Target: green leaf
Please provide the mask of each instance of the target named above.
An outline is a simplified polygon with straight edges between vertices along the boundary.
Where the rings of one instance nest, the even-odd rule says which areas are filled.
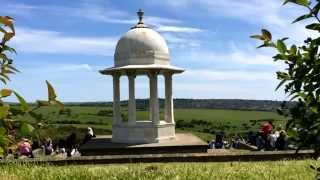
[[[0,81],[1,81],[5,84],[7,84],[7,80],[4,78],[0,77]]]
[[[29,111],[29,106],[23,97],[21,96],[16,92],[14,92],[14,93],[18,100],[19,101],[21,110],[25,112]]]
[[[3,41],[8,41],[13,37],[14,37],[15,34],[11,32],[6,33],[3,37]]]
[[[272,35],[268,30],[264,29],[261,30],[262,34],[262,35],[266,41],[271,41],[272,39]]]
[[[282,54],[285,54],[287,49],[286,50],[286,46],[284,42],[280,40],[278,40],[277,43],[276,47],[278,51]]]
[[[20,72],[20,71],[11,65],[8,65],[7,67],[12,70],[16,72]]]
[[[0,136],[3,135],[4,135],[8,132],[7,131],[4,127],[0,127]]]
[[[318,15],[320,8],[320,2],[318,2],[314,7],[312,10],[312,12],[316,15]]]
[[[15,49],[10,47],[10,46],[5,45],[3,48],[3,51],[8,51],[12,53],[17,54],[16,50]]]
[[[47,81],[46,82],[48,90],[48,100],[51,101],[55,100],[57,96],[56,95],[55,91],[52,85]]]
[[[4,33],[4,34],[8,32],[4,29],[0,27],[0,32]]]
[[[4,73],[0,72],[0,76],[4,77],[2,78],[4,79],[10,81],[10,79],[8,75]]]
[[[0,119],[3,119],[7,117],[8,116],[10,107],[7,105],[2,105],[4,106],[0,106]]]
[[[293,96],[292,96],[289,101],[295,100],[297,97],[301,97],[299,96],[301,95],[297,94]]]
[[[274,43],[272,42],[268,42],[266,41],[261,45],[256,48],[269,47],[275,47]]]
[[[290,2],[298,5],[305,6],[307,7],[309,5],[309,1],[307,0],[285,0],[283,4],[284,5]]]
[[[5,153],[4,149],[2,149],[4,148],[0,146],[0,157],[3,157]]]
[[[290,49],[290,53],[294,55],[296,54],[297,50],[297,46],[296,45],[292,45]]]
[[[1,89],[0,92],[1,97],[6,97],[11,95],[12,94],[12,90],[10,89]]]
[[[23,112],[20,108],[15,108],[13,105],[10,109],[10,111],[13,116],[22,115],[24,114],[24,110]]]
[[[22,123],[20,127],[20,132],[24,135],[31,135],[35,128],[30,124],[28,123]]]
[[[265,40],[263,36],[259,35],[253,35],[249,37],[251,38],[261,40],[265,41],[263,40]]]
[[[283,79],[277,86],[275,90],[277,91],[287,80],[285,79]]]
[[[312,30],[320,31],[320,24],[318,23],[313,23],[308,25],[307,24],[306,28]]]
[[[0,59],[7,60],[9,58],[5,55],[7,54],[2,53],[1,55],[0,53]]]
[[[314,113],[318,113],[318,108],[315,106],[311,106],[310,108]]]
[[[288,136],[293,137],[295,137],[299,134],[294,130],[290,129],[289,128],[287,132]]]
[[[310,14],[306,14],[299,17],[295,19],[292,23],[295,23],[305,19],[307,19],[313,16],[312,15],[310,12]]]

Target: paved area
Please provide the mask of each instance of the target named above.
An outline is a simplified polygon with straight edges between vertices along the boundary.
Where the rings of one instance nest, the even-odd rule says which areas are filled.
[[[84,149],[88,148],[92,149],[93,148],[123,148],[144,147],[153,147],[174,146],[178,146],[199,145],[207,145],[205,142],[198,137],[190,133],[177,133],[175,139],[168,140],[162,141],[158,143],[142,144],[131,144],[115,143],[111,142],[112,135],[108,135],[98,136],[83,146]]]
[[[120,154],[124,155],[129,154],[162,154],[171,153],[169,154],[176,153],[198,153],[207,151],[207,144],[196,136],[190,133],[177,133],[175,139],[166,140],[158,143],[142,144],[131,144],[115,143],[111,141],[111,135],[105,136],[99,136],[91,140],[91,141],[80,147],[80,151],[82,155],[113,155]]]

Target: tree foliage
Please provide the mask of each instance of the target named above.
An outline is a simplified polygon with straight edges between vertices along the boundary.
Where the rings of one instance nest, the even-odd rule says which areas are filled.
[[[293,141],[298,145],[298,149],[305,148],[311,148],[315,150],[317,157],[320,153],[320,57],[319,53],[320,37],[307,37],[301,45],[289,44],[285,42],[288,38],[279,39],[274,41],[271,34],[268,30],[263,29],[261,34],[250,36],[253,38],[263,41],[263,44],[258,47],[269,47],[274,48],[278,53],[273,57],[274,61],[282,61],[286,66],[286,70],[277,72],[277,78],[281,81],[276,89],[283,86],[286,94],[287,94],[291,101],[294,100],[298,101],[294,107],[290,108],[286,107],[284,103],[278,111],[280,114],[285,116],[290,119],[287,124],[288,133]],[[317,0],[312,3],[307,0],[285,0],[284,4],[291,3],[301,6],[304,6],[309,12],[300,16],[295,19],[293,23],[299,22],[307,19],[312,22],[304,27],[307,29],[320,32],[320,21],[319,16],[320,4],[320,0]]]
[[[0,157],[6,154],[8,149],[16,144],[19,139],[24,136],[30,136],[43,126],[43,121],[42,116],[39,116],[35,111],[42,106],[55,105],[62,109],[63,105],[60,101],[56,100],[57,96],[51,84],[47,80],[46,82],[48,89],[48,100],[43,101],[37,101],[37,105],[31,108],[24,98],[17,92],[13,90],[8,88],[4,88],[0,89]],[[13,65],[13,59],[11,59],[9,55],[16,54],[16,50],[8,45],[8,43],[15,35],[14,21],[11,17],[5,16],[0,16],[0,39],[1,37],[0,46],[0,80],[5,86],[10,80],[10,76],[15,73],[19,72]],[[16,97],[19,103],[19,106],[13,106],[5,102],[5,98],[13,95]]]

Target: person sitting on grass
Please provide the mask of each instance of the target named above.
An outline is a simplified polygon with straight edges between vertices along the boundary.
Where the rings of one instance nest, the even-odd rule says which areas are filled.
[[[275,148],[278,150],[287,150],[288,148],[288,140],[286,132],[283,130],[281,130],[280,133],[280,135],[275,144]]]
[[[239,136],[237,135],[236,135],[232,142],[232,147],[236,149],[239,149],[241,145],[241,140]]]
[[[209,141],[208,142],[208,148],[210,149],[214,149],[215,143],[215,141],[213,140]]]
[[[266,142],[262,136],[260,135],[258,135],[256,139],[256,145],[258,150],[264,150]]]
[[[257,133],[252,132],[254,131],[249,131],[249,132],[247,136],[247,142],[248,144],[256,146]]]
[[[223,137],[223,133],[218,133],[217,135],[216,133],[215,145],[215,149],[223,149],[224,147]]]
[[[33,158],[33,155],[31,145],[28,139],[24,138],[23,138],[21,142],[19,143],[18,148],[19,154],[22,156],[26,156],[32,158]]]
[[[275,148],[275,144],[277,140],[278,136],[277,138],[278,134],[277,136],[276,132],[269,134],[267,138],[267,144],[268,142],[267,149],[268,150],[274,150]]]
[[[84,144],[88,142],[94,137],[96,137],[91,127],[88,127],[87,130],[88,130],[83,140],[82,144]]]
[[[70,136],[68,136],[68,138],[66,140],[65,149],[66,147],[67,156],[70,157],[71,157],[74,151],[75,151],[76,143],[76,135],[73,131],[73,134],[72,132]]]
[[[46,155],[51,155],[53,152],[53,147],[52,140],[50,138],[46,138],[44,143],[43,146],[45,154]]]
[[[268,121],[261,126],[259,133],[261,137],[263,140],[262,142],[259,138],[258,140],[261,141],[259,142],[264,144],[260,144],[258,145],[263,146],[263,148],[269,149],[268,137],[272,132],[273,128],[273,124],[272,121],[268,120],[270,121]]]
[[[273,124],[272,121],[268,120],[270,121],[268,121],[261,126],[260,132],[263,138],[266,140],[268,135],[272,133],[273,128]]]
[[[59,155],[59,153],[64,154],[66,151],[65,147],[66,145],[66,141],[63,139],[59,139],[58,144],[56,150]]]

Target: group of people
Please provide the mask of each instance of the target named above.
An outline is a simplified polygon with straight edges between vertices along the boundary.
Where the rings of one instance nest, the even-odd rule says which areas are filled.
[[[224,141],[224,136],[225,136],[224,132],[219,132],[221,133],[217,133],[216,136],[215,140],[213,140],[210,142],[209,143],[209,149],[218,149],[231,148],[238,149],[240,148],[241,140],[239,136],[236,136],[229,142],[225,140]]]
[[[84,144],[91,140],[95,135],[91,127],[87,127],[87,132],[84,137],[81,143],[77,143],[77,138],[75,133],[71,133],[66,139],[60,139],[57,144],[54,145],[51,139],[49,138],[45,138],[43,142],[37,141],[39,140],[32,141],[28,139],[24,138],[22,139],[20,143],[18,143],[17,151],[17,155],[32,158],[34,157],[35,150],[36,151],[42,150],[44,156],[45,155],[62,154],[66,154],[68,158],[78,153],[79,144],[80,145]],[[9,149],[9,155],[13,156],[13,151]]]
[[[225,148],[225,144],[226,144],[228,143],[224,141],[224,133],[222,132],[218,133],[217,132],[215,140],[213,140],[210,142],[209,143],[209,149],[223,149]]]
[[[256,146],[258,150],[287,150],[288,148],[288,138],[286,132],[279,127],[275,129],[273,124],[272,121],[268,121],[264,123],[263,123],[261,127],[257,133],[252,132],[252,131],[248,133],[247,141],[243,140],[238,136],[234,137],[230,142],[224,140],[224,133],[222,132],[216,134],[216,138],[210,142],[209,143],[209,149],[221,149],[231,147],[237,149],[239,149],[241,145],[241,142],[251,145]]]
[[[251,132],[248,134],[248,138],[247,142],[252,145],[255,145],[258,149],[259,150],[287,150],[288,148],[288,138],[285,130],[283,130],[279,127],[275,129],[273,124],[272,121],[266,121],[261,127],[258,133],[255,133]]]

